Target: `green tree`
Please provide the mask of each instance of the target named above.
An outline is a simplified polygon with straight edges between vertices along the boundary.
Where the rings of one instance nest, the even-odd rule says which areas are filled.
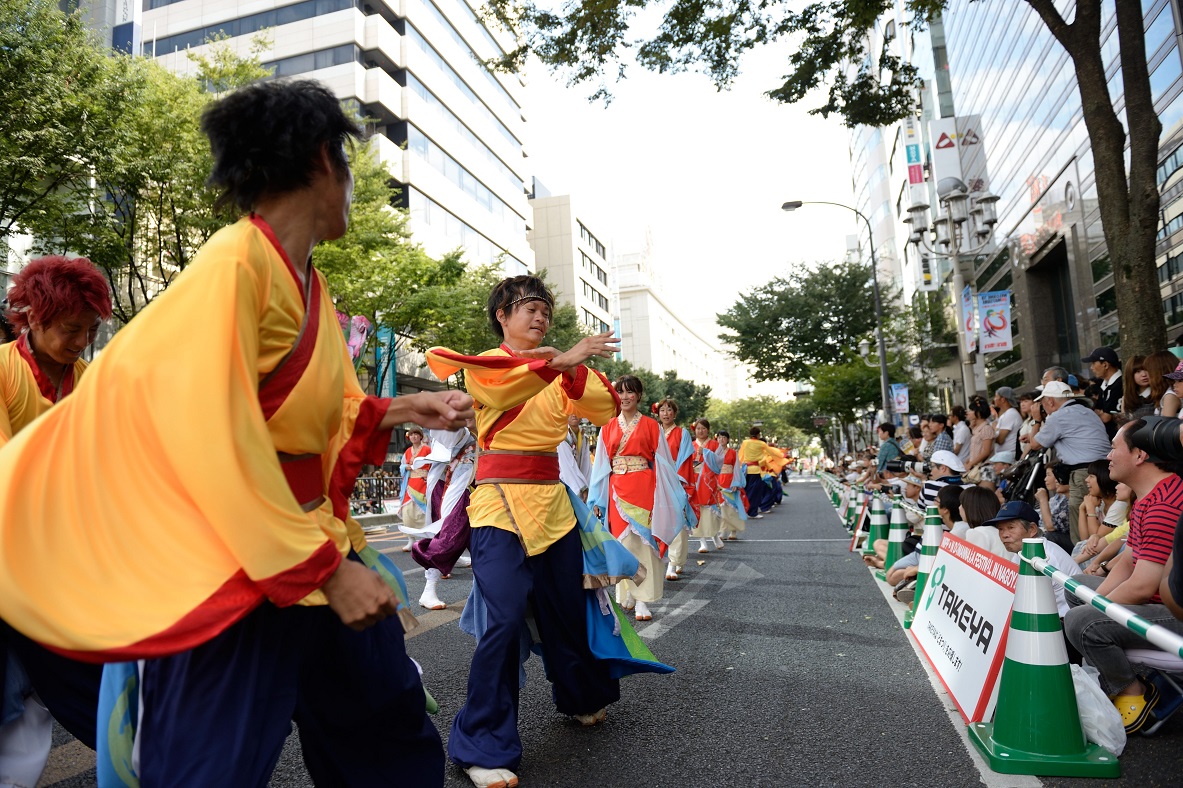
[[[625,56],[631,52],[642,66],[661,73],[698,69],[709,75],[721,89],[729,86],[739,71],[741,55],[755,47],[769,45],[786,48],[787,72],[783,83],[766,93],[776,101],[796,103],[824,85],[828,94],[823,104],[811,111],[826,116],[837,113],[849,125],[884,126],[916,113],[918,70],[889,51],[870,51],[868,34],[884,15],[895,11],[896,0],[822,0],[804,4],[788,1],[721,3],[684,0],[581,0],[558,7],[532,0],[490,0],[493,14],[519,33],[521,45],[499,61],[502,67],[519,68],[531,53],[552,69],[564,69],[572,83],[625,73]],[[1070,4],[1048,0],[1025,0],[1072,60],[1092,149],[1099,206],[1107,249],[1113,262],[1121,345],[1125,355],[1148,354],[1167,345],[1154,255],[1160,198],[1156,176],[1161,123],[1154,109],[1145,47],[1143,2],[1112,1],[1117,25],[1116,39],[1124,97],[1120,110],[1110,98],[1100,37],[1104,5],[1101,0],[1078,0]],[[907,0],[913,28],[923,28],[947,8],[950,0]],[[640,12],[654,6],[663,15],[656,31],[634,29],[633,21],[652,18]],[[1072,6],[1071,24],[1059,9]],[[609,95],[602,81],[594,96]]]
[[[688,427],[693,419],[705,416],[712,388],[706,385],[700,385],[691,381],[680,379],[673,370],[668,370],[662,376],[664,396],[674,400],[679,405],[679,413],[677,423]]]
[[[118,127],[139,91],[125,59],[108,57],[88,29],[80,13],[62,14],[57,0],[0,0],[0,104],[5,109],[0,116],[0,243],[12,233],[27,229],[34,213],[60,214],[76,188],[85,188],[96,156],[119,139]]]
[[[218,43],[206,57],[194,57],[199,69],[194,77],[179,77],[151,59],[116,55],[106,58],[123,71],[128,100],[112,136],[90,154],[89,184],[75,184],[60,200],[44,205],[27,222],[37,238],[35,246],[41,252],[74,251],[87,255],[104,270],[111,284],[116,318],[125,324],[181,273],[207,239],[228,220],[213,209],[213,195],[203,186],[213,163],[209,147],[199,128],[201,112],[215,96],[205,89],[215,84],[221,91],[247,84],[267,75],[256,54],[245,59],[235,55],[226,43]]]
[[[742,295],[732,307],[718,317],[719,325],[733,332],[720,335],[720,339],[731,347],[732,354],[742,362],[752,365],[756,380],[805,380],[814,365],[835,363],[876,325],[869,265],[857,262],[844,262],[794,270],[786,277],[778,277]],[[884,304],[891,304],[891,293],[883,293]]]

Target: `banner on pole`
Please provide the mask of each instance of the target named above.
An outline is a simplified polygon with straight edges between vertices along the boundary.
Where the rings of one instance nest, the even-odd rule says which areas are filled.
[[[964,347],[967,352],[972,353],[977,349],[976,338],[974,334],[974,310],[973,305],[974,301],[971,289],[967,284],[961,294],[961,317]]]
[[[894,383],[890,385],[894,412],[901,415],[909,413],[909,393],[907,384],[900,384]]]
[[[978,294],[978,303],[980,338],[980,352],[985,353],[995,353],[1007,351],[1012,349],[1010,290],[982,293]]]
[[[916,602],[916,614],[910,631],[967,722],[990,720],[996,699],[996,686],[1005,654],[1018,567],[1008,559],[987,552],[970,543],[946,533],[943,538],[923,595]]]

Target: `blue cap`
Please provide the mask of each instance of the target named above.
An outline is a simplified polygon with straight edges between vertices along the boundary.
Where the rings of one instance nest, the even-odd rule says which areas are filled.
[[[1075,375],[1069,374],[1067,381],[1068,385],[1073,388],[1079,388],[1079,383],[1078,379]]]
[[[995,517],[982,523],[983,526],[990,525],[997,525],[1002,522],[1018,519],[1037,524],[1041,521],[1033,506],[1021,501],[1009,501],[999,510]]]

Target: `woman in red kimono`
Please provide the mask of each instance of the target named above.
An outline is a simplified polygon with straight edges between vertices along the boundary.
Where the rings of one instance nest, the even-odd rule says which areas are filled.
[[[745,499],[743,482],[745,475],[735,473],[738,457],[737,452],[730,444],[730,435],[726,430],[720,430],[716,435],[720,453],[721,467],[718,476],[718,484],[723,501],[720,507],[719,533],[715,537],[716,545],[722,547],[722,538],[735,539],[737,533],[745,528],[747,503]]]
[[[400,508],[400,518],[404,526],[411,529],[423,529],[429,522],[427,492],[428,462],[427,457],[431,451],[431,447],[425,443],[422,429],[414,425],[406,431],[411,445],[405,452],[400,468],[403,478],[402,482],[403,492]],[[409,534],[407,543],[401,547],[403,552],[410,552],[415,537]]]
[[[685,513],[686,520],[684,529],[680,530],[669,548],[665,580],[677,581],[685,563],[688,553],[689,529],[694,528],[697,521],[697,506],[694,502],[695,477],[692,467],[692,456],[694,452],[693,440],[689,432],[675,423],[679,410],[677,403],[668,396],[654,405],[663,435],[667,442],[672,460],[680,482],[690,504]]]
[[[721,519],[720,507],[723,503],[718,474],[723,469],[718,450],[718,442],[711,437],[709,421],[703,417],[694,421],[695,438],[693,445],[692,466],[695,482],[692,500],[699,510],[699,520],[694,535],[700,538],[699,553],[706,553],[712,545],[722,550],[722,543],[718,536]]]
[[[639,561],[644,570],[644,579],[638,584],[630,580],[621,580],[617,586],[617,602],[627,609],[634,609],[637,621],[651,620],[652,615],[647,603],[661,599],[663,592],[662,557],[679,532],[682,507],[678,500],[678,492],[684,497],[658,422],[640,413],[638,407],[644,387],[636,376],[624,375],[614,385],[621,398],[621,413],[601,429],[587,502],[601,518],[605,517],[610,531]]]

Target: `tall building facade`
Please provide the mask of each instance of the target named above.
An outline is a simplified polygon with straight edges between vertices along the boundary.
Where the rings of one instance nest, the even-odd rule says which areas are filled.
[[[581,322],[588,331],[597,333],[613,329],[617,322],[612,307],[609,253],[599,232],[588,228],[598,226],[584,214],[570,195],[550,196],[536,184],[534,196],[530,201],[533,214],[533,225],[527,236],[539,271],[546,271],[549,281],[556,287],[558,300],[573,306],[577,311]]]
[[[617,255],[614,270],[619,302],[621,356],[635,366],[645,368],[659,375],[671,369],[679,378],[712,387],[712,396],[726,400],[734,397],[735,380],[728,368],[733,363],[720,351],[717,345],[693,327],[686,309],[670,304],[658,290],[648,252]]]
[[[1056,364],[1081,372],[1081,358],[1098,344],[1117,346],[1118,332],[1112,268],[1101,229],[1092,154],[1072,61],[1028,4],[999,0],[954,0],[944,18],[953,98],[958,115],[981,115],[992,191],[1000,196],[995,237],[1001,242],[997,252],[976,259],[972,279],[977,292],[1011,289],[1016,349],[986,359],[989,386],[1038,384],[1042,369]],[[1183,61],[1180,57],[1178,9],[1172,0],[1142,0],[1151,91],[1162,125],[1158,182],[1162,197],[1157,259],[1164,317],[1172,337],[1183,327],[1183,94]],[[1101,43],[1112,100],[1120,110],[1123,97],[1113,0],[1102,3]]]
[[[435,256],[462,246],[469,259],[482,264],[500,262],[509,275],[535,270],[526,232],[530,217],[526,185],[529,181],[524,144],[526,124],[522,109],[523,82],[518,76],[492,72],[480,63],[511,50],[514,42],[505,32],[484,23],[468,0],[131,0],[98,0],[92,4],[83,0],[84,9],[99,28],[110,30],[112,45],[153,56],[178,73],[193,73],[189,51],[200,51],[211,36],[223,36],[239,53],[248,53],[253,37],[263,33],[271,42],[263,60],[276,76],[316,78],[370,117],[378,150],[402,188],[400,199],[410,213],[413,238]]]

